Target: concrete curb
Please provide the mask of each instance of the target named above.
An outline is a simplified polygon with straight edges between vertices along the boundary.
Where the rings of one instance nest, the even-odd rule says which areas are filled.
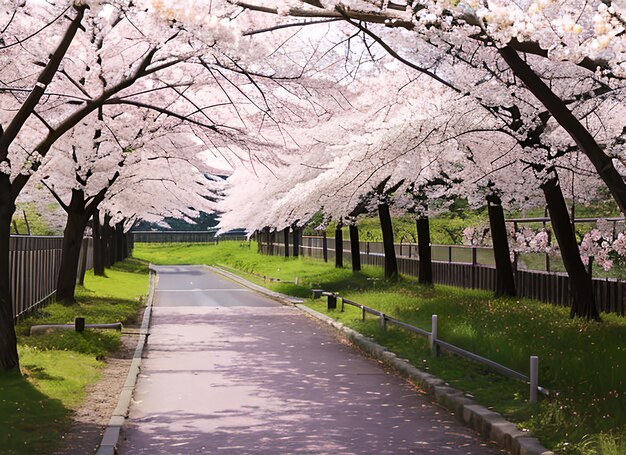
[[[121,429],[127,417],[132,397],[140,369],[143,351],[149,335],[149,329],[155,288],[157,276],[156,271],[150,265],[150,288],[146,308],[143,315],[139,337],[132,361],[126,380],[119,397],[117,406],[113,412],[105,431],[98,449],[95,455],[113,455],[117,453],[117,449],[120,437]]]
[[[528,433],[518,429],[514,423],[508,421],[500,414],[490,410],[468,397],[464,393],[449,386],[442,380],[415,367],[365,336],[337,321],[302,304],[302,300],[289,297],[266,289],[250,282],[232,273],[217,267],[209,267],[210,270],[223,275],[242,285],[269,296],[278,301],[294,306],[308,315],[328,324],[339,331],[348,340],[372,357],[384,363],[415,384],[430,395],[439,404],[453,412],[460,421],[481,434],[485,438],[492,440],[513,455],[554,455],[554,453],[541,445],[539,441]]]

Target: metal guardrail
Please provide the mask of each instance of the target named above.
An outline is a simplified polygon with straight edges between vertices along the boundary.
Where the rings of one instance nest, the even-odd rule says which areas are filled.
[[[530,377],[524,374],[481,356],[446,342],[437,337],[437,315],[432,316],[432,331],[428,331],[391,317],[378,310],[342,297],[339,294],[318,289],[312,289],[313,300],[325,295],[328,299],[328,309],[337,309],[337,299],[341,299],[341,311],[344,312],[344,305],[354,306],[361,310],[361,318],[365,321],[365,315],[369,313],[380,318],[380,326],[385,331],[387,322],[428,339],[434,355],[438,355],[439,350],[442,349],[459,356],[486,366],[504,376],[526,383],[530,386],[530,402],[536,402],[538,392],[546,396],[550,396],[550,391],[538,385],[538,359],[535,355],[530,357]]]

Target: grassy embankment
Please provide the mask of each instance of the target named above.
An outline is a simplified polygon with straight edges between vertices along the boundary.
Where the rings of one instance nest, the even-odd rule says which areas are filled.
[[[148,290],[148,271],[145,264],[134,259],[130,259],[106,271],[107,277],[95,277],[90,271],[85,278],[85,285],[77,288],[77,304],[70,306],[55,304],[49,305],[17,325],[18,343],[22,374],[0,374],[0,452],[4,454],[41,454],[52,453],[71,421],[72,410],[80,405],[85,395],[85,388],[99,379],[104,357],[120,348],[120,333],[112,330],[87,330],[81,334],[71,331],[60,331],[34,336],[27,336],[31,325],[51,323],[73,323],[75,317],[84,316],[87,323],[104,323],[121,321],[125,324],[135,322]]]
[[[413,279],[404,278],[394,283],[383,282],[381,269],[367,267],[360,273],[352,273],[349,268],[339,269],[318,260],[260,256],[253,245],[247,249],[235,242],[225,242],[217,246],[171,244],[167,245],[136,245],[134,256],[158,264],[220,264],[235,270],[242,276],[279,292],[309,298],[311,288],[324,288],[420,327],[429,329],[431,314],[439,314],[439,338],[528,374],[529,355],[540,356],[540,383],[558,394],[535,405],[527,403],[527,386],[491,373],[480,366],[453,357],[431,358],[425,341],[395,328],[383,333],[374,317],[362,323],[359,311],[349,306],[345,313],[326,310],[323,302],[307,300],[308,305],[339,320],[376,340],[423,369],[443,378],[453,386],[471,393],[480,402],[495,409],[541,438],[543,443],[563,454],[626,454],[626,359],[626,319],[605,314],[601,324],[579,320],[569,320],[567,309],[526,300],[495,299],[490,293],[438,286],[433,289],[420,286]],[[262,276],[280,278],[280,282],[264,280]],[[300,281],[297,286],[292,283],[297,275]]]

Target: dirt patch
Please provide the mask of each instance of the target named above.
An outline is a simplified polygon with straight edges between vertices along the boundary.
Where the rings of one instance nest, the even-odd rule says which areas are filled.
[[[124,329],[121,339],[122,343],[121,349],[107,358],[100,381],[88,387],[85,399],[80,408],[74,412],[72,425],[64,436],[59,448],[53,455],[81,455],[92,454],[97,451],[105,429],[117,405],[120,394],[127,377],[139,336],[139,327],[129,327]]]

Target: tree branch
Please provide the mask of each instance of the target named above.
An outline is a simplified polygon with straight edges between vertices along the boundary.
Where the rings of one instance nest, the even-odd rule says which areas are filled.
[[[77,14],[70,24],[63,37],[47,64],[39,76],[36,84],[28,97],[7,127],[0,139],[0,161],[6,160],[10,146],[32,113],[44,94],[46,88],[51,82],[80,27],[87,5],[75,6]]]

